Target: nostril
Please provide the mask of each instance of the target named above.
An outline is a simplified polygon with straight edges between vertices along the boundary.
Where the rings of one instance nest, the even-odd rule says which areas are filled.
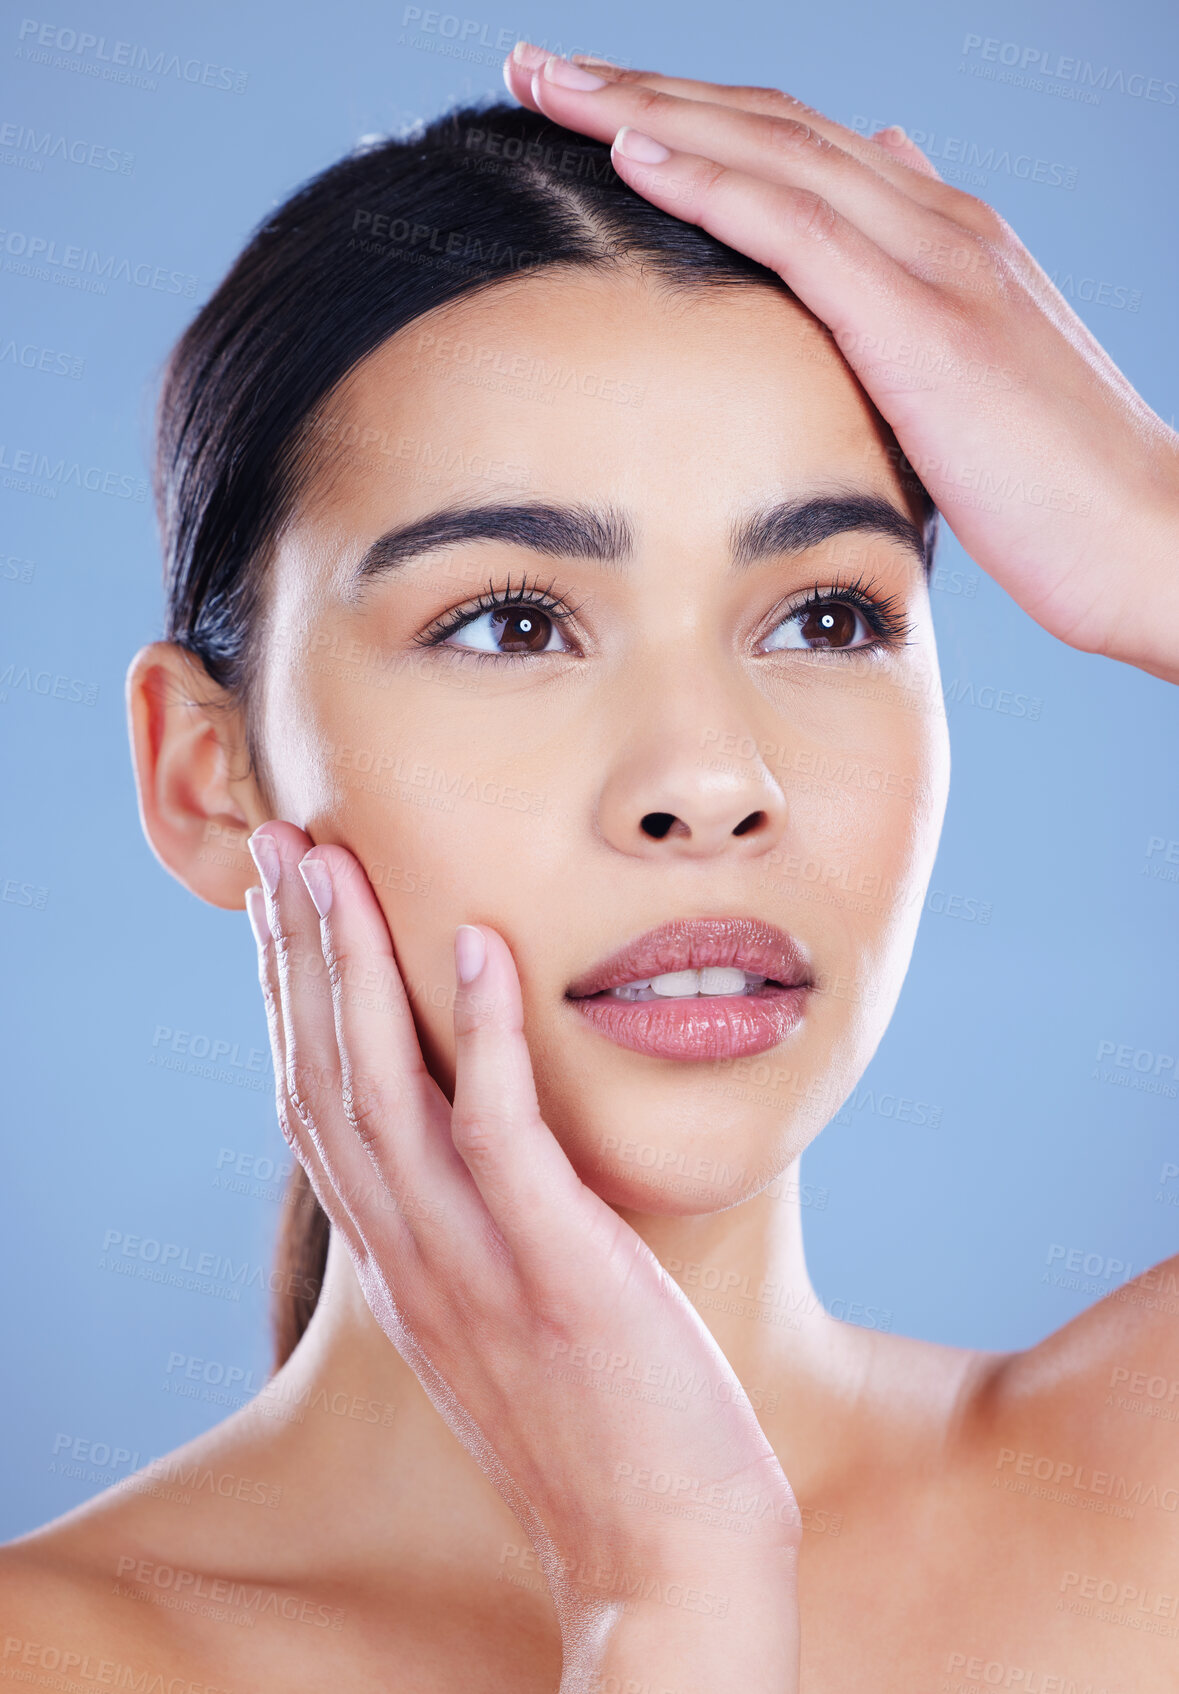
[[[766,814],[759,810],[750,814],[733,829],[733,835],[742,835],[757,827],[764,821]]]
[[[668,833],[676,820],[673,814],[653,812],[645,815],[641,821],[641,826],[644,832],[655,839],[663,839]]]

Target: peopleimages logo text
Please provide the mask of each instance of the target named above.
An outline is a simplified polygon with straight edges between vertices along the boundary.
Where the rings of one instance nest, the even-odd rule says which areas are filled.
[[[195,57],[183,58],[177,53],[150,49],[140,44],[121,40],[108,41],[106,37],[66,26],[25,18],[18,27],[18,40],[26,46],[73,56],[78,61],[85,60],[153,77],[171,76],[188,83],[240,93],[245,91],[248,79],[246,72],[208,62]]]
[[[962,53],[965,58],[976,56],[981,60],[1102,91],[1117,92],[1170,105],[1179,98],[1179,83],[1106,65],[1095,67],[1090,61],[1048,50],[968,33],[963,42]]]
[[[0,227],[0,250],[7,259],[19,261],[34,271],[41,266],[57,267],[62,272],[76,272],[107,281],[114,280],[157,291],[191,297],[196,293],[198,277],[161,266],[134,262],[127,257],[98,251],[74,244],[60,244],[53,238]],[[19,270],[21,266],[8,263],[8,270]]]

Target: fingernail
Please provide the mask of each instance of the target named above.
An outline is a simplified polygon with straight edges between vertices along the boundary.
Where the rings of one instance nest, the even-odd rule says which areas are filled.
[[[246,891],[245,900],[247,914],[259,949],[264,950],[271,936],[266,912],[265,897],[261,888],[257,886],[252,886]]]
[[[607,84],[605,79],[583,69],[558,56],[550,56],[545,60],[543,74],[546,80],[571,90],[588,91],[603,87]]]
[[[622,155],[636,162],[655,164],[665,162],[670,156],[670,149],[648,135],[629,126],[623,126],[616,136],[613,145]]]
[[[875,138],[895,145],[904,144],[907,140],[907,134],[901,125],[894,124],[878,132]]]
[[[484,965],[486,956],[486,941],[481,931],[474,926],[463,924],[457,927],[455,935],[455,965],[458,982],[463,985],[469,984],[478,976]]]
[[[585,53],[576,53],[569,56],[572,61],[580,65],[600,65],[612,70],[621,68],[617,63],[593,54]]]
[[[278,888],[281,872],[281,861],[277,847],[273,839],[260,831],[256,831],[248,840],[248,846],[268,895],[273,898]]]
[[[310,895],[320,917],[326,916],[331,907],[333,898],[333,886],[330,871],[324,863],[307,855],[300,862],[298,867]]]
[[[519,40],[512,49],[511,57],[514,62],[523,69],[533,70],[539,67],[548,55],[547,49],[536,46],[524,40]]]

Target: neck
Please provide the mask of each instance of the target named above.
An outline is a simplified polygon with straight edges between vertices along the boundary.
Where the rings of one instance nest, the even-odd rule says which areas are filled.
[[[344,1245],[333,1235],[324,1287],[310,1326],[291,1357],[249,1409],[251,1429],[265,1446],[267,1467],[284,1484],[284,1522],[292,1530],[305,1508],[318,1562],[372,1570],[404,1548],[406,1524],[412,1522],[415,1560],[429,1547],[452,1560],[456,1541],[486,1568],[487,1554],[502,1558],[504,1546],[523,1542],[523,1531],[372,1317]],[[809,1281],[803,1249],[798,1172],[795,1164],[756,1198],[720,1213],[680,1217],[620,1212],[670,1272],[711,1332],[745,1388],[800,1500],[820,1495],[839,1450],[845,1408],[856,1401],[874,1340],[870,1333],[838,1322],[824,1312]]]

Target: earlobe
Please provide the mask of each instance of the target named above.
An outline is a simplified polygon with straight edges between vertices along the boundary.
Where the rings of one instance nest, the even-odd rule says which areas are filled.
[[[224,909],[242,909],[246,889],[259,880],[245,841],[268,814],[249,770],[243,722],[239,709],[190,653],[173,643],[156,642],[142,648],[131,661],[126,678],[127,713],[142,828],[157,858],[186,888],[208,903]]]

